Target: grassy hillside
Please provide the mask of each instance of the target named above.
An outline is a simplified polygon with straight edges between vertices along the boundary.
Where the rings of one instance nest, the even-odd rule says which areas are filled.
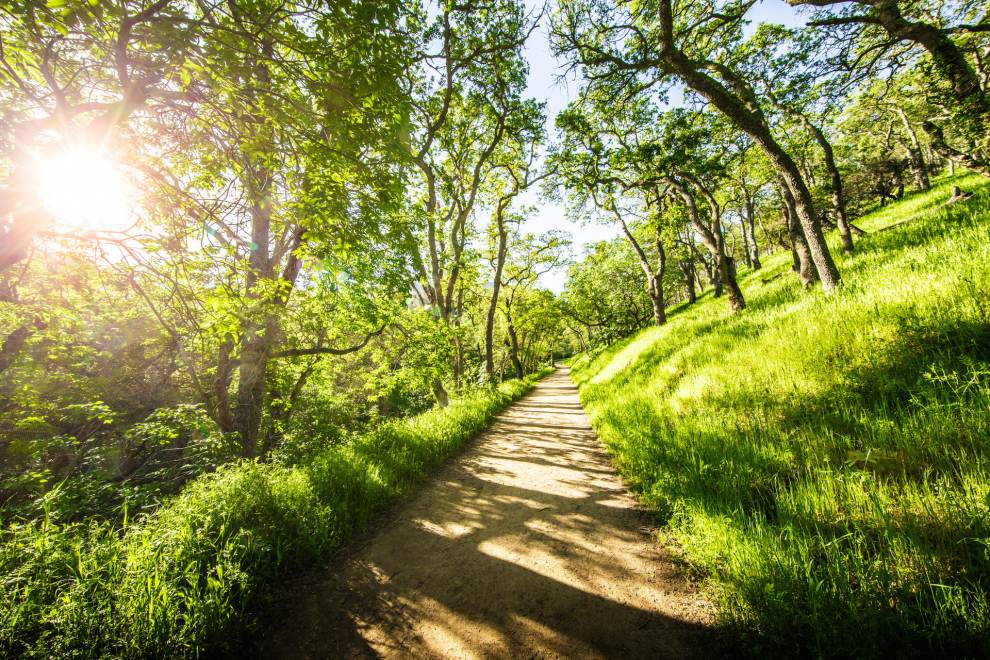
[[[845,258],[831,242],[846,283],[839,293],[804,292],[789,271],[790,254],[774,255],[762,270],[741,276],[749,309],[732,317],[724,299],[706,298],[675,315],[665,327],[648,329],[594,356],[580,357],[573,373],[595,425],[628,480],[661,517],[689,565],[706,576],[724,623],[766,651],[827,656],[949,653],[965,655],[990,653],[990,288],[990,186],[976,176],[941,178],[931,192],[913,195],[856,222],[871,234],[859,240],[855,256]],[[978,193],[967,202],[944,206],[953,183]]]

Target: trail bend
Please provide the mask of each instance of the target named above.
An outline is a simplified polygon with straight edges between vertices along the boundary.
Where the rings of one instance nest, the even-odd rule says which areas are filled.
[[[706,656],[711,636],[711,609],[658,543],[652,519],[629,494],[592,429],[565,368],[560,368],[507,410],[458,457],[366,539],[339,559],[334,569],[294,591],[278,618],[285,620],[260,643],[266,658],[676,658]]]

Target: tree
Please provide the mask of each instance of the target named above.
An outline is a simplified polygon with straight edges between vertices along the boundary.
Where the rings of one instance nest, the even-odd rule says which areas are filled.
[[[652,306],[646,291],[640,284],[642,272],[631,247],[625,237],[594,244],[585,258],[569,267],[566,287],[561,299],[562,314],[578,326],[575,330],[579,343],[585,346],[601,345],[634,332],[650,319]]]
[[[278,3],[205,3],[174,9],[166,1],[147,5],[137,12],[99,8],[66,10],[56,19],[45,48],[59,55],[41,66],[42,79],[57,100],[62,94],[107,99],[61,107],[74,122],[96,113],[84,130],[67,123],[50,149],[76,148],[96,134],[146,190],[139,220],[149,231],[141,236],[78,235],[120,252],[110,267],[129,273],[131,283],[177,343],[193,335],[211,344],[216,356],[209,386],[194,358],[186,357],[188,368],[223,431],[237,431],[244,456],[256,456],[266,407],[268,366],[284,336],[283,317],[307,261],[331,259],[335,252],[378,243],[393,224],[386,217],[397,193],[394,144],[408,110],[397,79],[408,63],[406,36],[399,31],[400,4],[356,1],[328,7],[291,8]],[[92,22],[117,19],[118,30],[102,46],[115,55],[93,67],[90,35],[104,38]],[[27,79],[7,66],[18,93],[30,100],[44,98],[25,87]],[[36,13],[28,7],[22,20],[36,34]],[[158,299],[151,278],[173,292]],[[125,90],[123,100],[113,100],[114,84]],[[202,250],[192,255],[187,248],[197,242]],[[36,60],[18,59],[28,68]]]
[[[707,3],[678,3],[674,12],[674,0],[660,0],[619,7],[585,0],[570,0],[562,3],[554,24],[554,43],[558,53],[569,56],[587,70],[587,77],[592,84],[616,94],[629,96],[658,89],[669,89],[674,79],[680,80],[719,111],[760,146],[792,192],[801,226],[823,286],[828,290],[838,286],[841,280],[825,240],[810,192],[795,161],[774,136],[766,115],[752,86],[733,66],[745,14],[754,2]]]
[[[817,52],[808,32],[799,32],[764,23],[744,46],[746,50],[745,66],[757,86],[757,91],[770,102],[775,109],[807,131],[822,152],[824,165],[829,177],[832,210],[845,253],[851,254],[853,250],[852,230],[847,213],[842,177],[836,164],[833,147],[823,127],[830,114],[834,114],[845,102],[844,85],[835,76],[827,77],[821,74],[814,59]]]
[[[732,185],[731,197],[733,202],[739,207],[740,226],[744,249],[744,256],[748,265],[755,270],[761,269],[760,250],[756,232],[758,206],[767,185],[773,178],[769,165],[752,146],[751,142],[745,141],[736,148],[740,158],[729,166],[728,175]]]
[[[933,148],[944,156],[990,177],[990,162],[987,155],[987,128],[990,124],[990,101],[980,75],[966,53],[980,47],[974,40],[981,39],[988,28],[983,7],[969,3],[934,5],[930,3],[905,3],[894,0],[840,2],[836,0],[787,0],[793,6],[807,5],[821,8],[810,25],[836,32],[835,39],[845,44],[840,61],[850,69],[862,69],[865,75],[904,56],[897,48],[903,45],[924,49],[943,85],[932,84],[929,89],[934,100],[951,99],[945,106],[951,119],[952,130],[962,144],[961,148],[950,147],[944,135],[944,128],[930,118],[923,126],[931,139]]]
[[[549,171],[536,172],[536,162],[543,135],[543,112],[539,107],[530,102],[528,113],[521,113],[516,116],[523,120],[520,127],[512,132],[515,137],[499,155],[492,179],[495,186],[492,220],[489,225],[489,241],[495,244],[491,250],[489,259],[492,269],[492,286],[485,323],[484,347],[486,376],[490,381],[495,375],[494,354],[494,328],[506,259],[508,255],[510,234],[518,230],[524,216],[511,213],[512,204],[520,194],[530,189],[546,177]]]
[[[641,103],[622,115],[615,114],[610,106],[593,95],[572,105],[558,116],[557,122],[564,139],[551,156],[559,184],[567,188],[576,214],[589,204],[617,224],[632,248],[643,274],[643,280],[653,308],[654,324],[663,325],[666,321],[663,281],[667,262],[664,241],[664,219],[662,211],[665,195],[659,189],[659,182],[643,174],[643,140],[649,140],[637,128],[645,123],[655,121],[656,116],[648,105]],[[655,256],[650,257],[628,219],[636,216],[638,209],[651,235],[647,244],[655,250]],[[589,106],[589,110],[582,110],[581,105]]]
[[[509,355],[517,378],[522,378],[527,372],[521,356],[522,350],[518,328],[518,320],[515,313],[518,300],[527,295],[538,281],[539,277],[562,264],[569,241],[558,232],[548,232],[541,235],[526,234],[516,237],[509,245],[509,253],[501,284],[506,291],[501,303],[501,308],[506,321],[506,329],[508,337]]]
[[[466,248],[474,233],[468,227],[486,180],[493,174],[499,152],[510,140],[530,129],[541,117],[532,104],[523,103],[520,95],[525,85],[526,66],[520,50],[535,25],[517,0],[500,0],[492,5],[475,7],[442,3],[436,18],[423,29],[417,67],[411,68],[407,84],[412,98],[414,127],[411,137],[410,150],[418,181],[410,191],[413,199],[411,213],[421,229],[412,254],[423,302],[438,310],[440,317],[448,323],[462,311],[457,303],[459,279],[465,266]],[[446,405],[448,395],[440,379],[433,384],[438,403]]]

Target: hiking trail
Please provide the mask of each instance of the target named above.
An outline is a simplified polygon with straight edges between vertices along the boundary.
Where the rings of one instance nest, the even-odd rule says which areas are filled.
[[[678,658],[704,655],[710,645],[712,610],[656,538],[655,522],[626,489],[592,429],[566,368],[560,368],[500,415],[472,444],[358,544],[343,553],[333,567],[293,593],[280,609],[285,620],[260,643],[266,657],[297,658],[383,657],[516,658]]]

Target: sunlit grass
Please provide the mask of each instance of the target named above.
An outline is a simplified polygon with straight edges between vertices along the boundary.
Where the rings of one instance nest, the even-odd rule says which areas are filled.
[[[906,198],[856,221],[871,234],[859,241],[856,255],[839,258],[845,284],[837,295],[800,291],[786,252],[769,258],[764,269],[741,277],[750,308],[732,317],[724,301],[708,299],[674,317],[666,327],[643,331],[596,356],[577,359],[574,374],[596,427],[628,480],[664,520],[689,564],[707,578],[708,588],[719,604],[722,622],[767,651],[828,656],[950,653],[982,655],[990,651],[990,480],[990,190],[978,176],[939,179],[934,190]],[[953,183],[978,193],[969,201],[945,207]]]

